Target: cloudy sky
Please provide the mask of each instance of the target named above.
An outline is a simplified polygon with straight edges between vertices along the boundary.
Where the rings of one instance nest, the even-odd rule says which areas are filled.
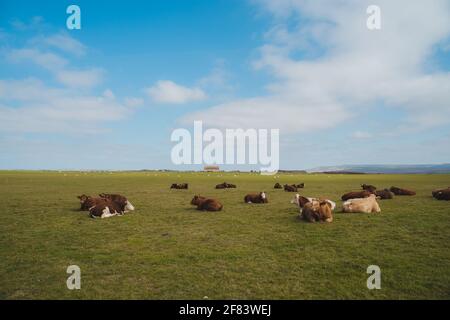
[[[192,129],[194,120],[202,120],[205,126],[215,128],[280,128],[280,167],[286,169],[301,169],[327,165],[350,164],[409,164],[450,162],[450,2],[446,0],[414,1],[362,0],[296,0],[132,1],[34,1],[1,1],[0,9],[0,169],[140,169],[177,168],[171,161],[171,132],[176,128]],[[81,9],[81,30],[68,30],[66,7],[76,3]],[[373,3],[381,8],[381,30],[368,30],[366,8]]]

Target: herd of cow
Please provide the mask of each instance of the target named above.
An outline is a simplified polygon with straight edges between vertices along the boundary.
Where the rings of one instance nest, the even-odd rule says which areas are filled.
[[[362,190],[349,192],[341,196],[341,200],[344,201],[342,205],[342,212],[365,213],[379,213],[381,210],[377,200],[393,199],[394,195],[401,196],[412,196],[417,195],[415,191],[392,186],[390,189],[377,190],[376,186],[363,184]],[[105,218],[123,214],[135,209],[131,203],[125,196],[117,194],[108,194],[102,193],[97,197],[93,197],[85,195],[78,196],[81,206],[80,210],[86,211],[90,211],[90,216],[94,218],[98,217]],[[299,218],[309,222],[333,222],[333,212],[336,207],[336,203],[328,199],[305,197],[297,193],[291,201],[292,204],[296,204],[299,209]],[[191,205],[197,206],[197,210],[206,211],[221,211],[223,206],[218,199],[208,198],[196,194],[191,201]],[[245,195],[244,200],[245,203],[268,203],[267,193],[265,191],[258,193]],[[445,189],[436,190],[432,192],[432,196],[439,200],[450,200],[450,187]],[[299,188],[304,188],[304,183],[280,186],[282,184],[276,183],[273,189],[283,189],[288,192],[297,192]],[[224,182],[215,186],[216,189],[236,188],[236,185]],[[182,183],[180,184],[172,184],[170,189],[188,189],[188,183]]]

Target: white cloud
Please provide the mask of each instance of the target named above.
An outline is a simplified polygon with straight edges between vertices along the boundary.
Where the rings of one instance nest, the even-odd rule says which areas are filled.
[[[266,34],[267,43],[260,48],[261,56],[254,64],[256,69],[268,71],[274,80],[268,87],[268,93],[264,96],[238,100],[185,116],[180,121],[203,120],[210,125],[224,127],[279,127],[282,133],[300,132],[336,126],[351,117],[357,117],[376,110],[369,108],[379,103],[404,111],[406,117],[400,119],[403,123],[423,128],[431,127],[450,123],[450,72],[426,71],[426,66],[435,48],[450,36],[450,3],[445,0],[421,2],[379,0],[376,4],[381,7],[382,29],[378,31],[371,31],[366,28],[366,9],[371,1],[316,1],[302,0],[270,1],[260,1],[264,9],[275,15],[275,27]]]
[[[206,94],[199,88],[190,88],[179,85],[171,81],[167,80],[160,80],[153,86],[145,90],[148,95],[156,102],[172,104],[180,104],[193,101],[198,101],[206,99]]]
[[[12,49],[8,51],[6,55],[9,60],[14,63],[31,62],[47,70],[62,84],[66,86],[82,88],[88,88],[96,86],[102,82],[104,71],[99,68],[93,68],[81,70],[73,67],[69,67],[69,61],[60,55],[48,50],[46,51],[40,48],[39,45],[46,41],[45,39],[52,39],[52,37],[48,38],[43,37],[44,40],[36,40],[37,38],[31,41],[32,44],[37,45],[37,47],[27,47],[19,49]],[[74,41],[71,45],[63,44],[62,47],[66,47],[67,50],[70,46],[78,47],[77,46]],[[73,40],[67,40],[68,44]],[[79,46],[83,46],[80,42]]]
[[[87,49],[85,45],[79,41],[74,38],[66,32],[62,32],[54,34],[48,36],[44,35],[40,35],[35,37],[28,41],[30,46],[39,48],[43,49],[54,48],[64,53],[69,53],[76,56],[81,56],[85,55]]]
[[[74,87],[93,87],[97,85],[102,82],[103,71],[101,69],[94,68],[86,70],[61,70],[56,73],[56,78],[63,84],[67,86]]]
[[[68,61],[56,54],[49,52],[43,52],[37,49],[31,48],[24,48],[22,49],[13,49],[8,53],[8,57],[12,62],[19,63],[25,61],[30,61],[35,64],[39,65],[39,66],[51,71],[55,71],[63,69],[68,63]]]
[[[118,102],[111,90],[106,90],[102,96],[81,94],[78,90],[66,89],[58,89],[47,87],[38,79],[26,79],[24,80],[10,81],[0,80],[0,124],[0,131],[9,132],[48,132],[71,133],[93,133],[105,131],[101,124],[113,121],[119,121],[127,117],[131,111],[124,103]]]

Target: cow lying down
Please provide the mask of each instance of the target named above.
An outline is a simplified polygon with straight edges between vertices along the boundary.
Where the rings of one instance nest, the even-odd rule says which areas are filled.
[[[223,207],[223,206],[218,200],[204,197],[199,195],[195,195],[191,201],[191,205],[195,205],[197,206],[197,210],[206,211],[221,211]]]
[[[93,197],[85,195],[78,196],[81,206],[80,210],[86,210],[90,212],[90,216],[94,218],[100,217],[101,218],[106,218],[117,215],[122,215],[127,212],[135,210],[134,206],[129,202],[127,198],[121,195],[117,194],[103,194],[105,193],[99,195],[99,197]]]
[[[357,198],[348,200],[343,203],[343,212],[356,213],[354,212],[365,213],[370,213],[374,212],[378,213],[382,211],[381,210],[377,201],[376,200],[376,195],[372,193],[369,197],[365,198]]]
[[[244,202],[247,203],[268,203],[268,201],[266,193],[264,191],[257,194],[247,194],[244,198]]]
[[[300,196],[299,194],[296,194],[294,198],[291,201],[291,203],[296,204],[299,208],[300,213],[299,218],[309,222],[332,222],[333,218],[332,211],[336,208],[336,203],[330,200],[326,199],[312,198]]]

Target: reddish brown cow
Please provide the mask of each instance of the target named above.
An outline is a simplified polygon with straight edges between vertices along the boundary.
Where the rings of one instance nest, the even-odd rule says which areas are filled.
[[[209,199],[201,196],[195,195],[191,202],[192,205],[197,205],[197,210],[210,211],[221,211],[223,207],[223,206],[218,200],[214,199]]]
[[[370,196],[372,194],[368,191],[365,190],[361,191],[349,192],[343,195],[342,195],[341,199],[344,201],[351,199],[360,198],[365,198]]]
[[[394,193],[396,195],[398,195],[403,196],[401,195],[411,196],[416,195],[416,192],[411,190],[401,188],[392,186],[390,189],[390,191]]]

